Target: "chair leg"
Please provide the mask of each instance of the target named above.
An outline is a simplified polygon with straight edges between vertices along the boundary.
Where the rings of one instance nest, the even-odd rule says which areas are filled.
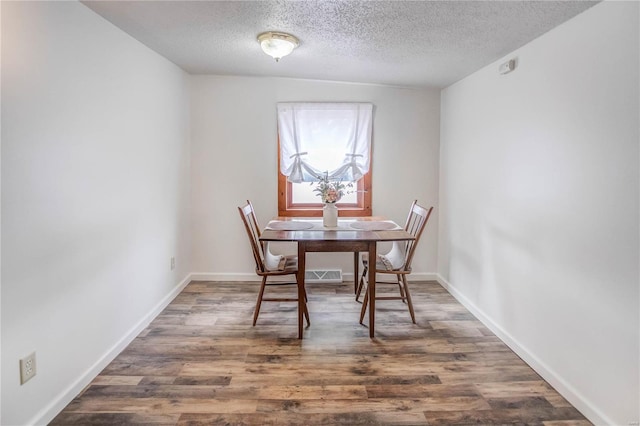
[[[402,279],[404,286],[405,291],[409,310],[413,323],[416,324],[416,321],[413,307],[412,300],[410,294],[409,288],[407,284],[407,279],[405,274],[402,274]]]
[[[359,283],[356,292],[356,300],[357,302],[361,294],[362,290],[364,286],[364,280],[367,274],[368,270],[367,264],[366,266],[365,264],[363,271],[363,273],[359,281]]]
[[[359,261],[360,253],[358,252],[354,252],[354,293],[355,295],[359,286],[357,280],[359,265]]]
[[[306,289],[303,288],[305,304],[304,302],[304,312],[303,312],[306,319],[307,325],[310,326],[309,311],[308,313],[307,302],[308,301],[307,296]]]
[[[402,275],[398,274],[396,276],[400,294],[401,297],[403,302],[406,303],[406,298],[402,282],[401,281],[401,276]]]
[[[367,290],[366,289],[365,294],[362,307],[361,308],[360,319],[359,323],[362,324],[363,324],[363,320],[366,312],[369,296],[368,287]]]
[[[256,324],[260,309],[263,296],[265,288],[267,276],[263,276],[260,289],[255,308],[253,322],[253,326],[257,325]]]

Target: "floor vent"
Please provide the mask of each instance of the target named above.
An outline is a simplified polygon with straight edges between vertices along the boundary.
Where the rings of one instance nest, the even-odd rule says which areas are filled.
[[[305,282],[310,283],[342,283],[342,270],[306,270],[305,273]]]

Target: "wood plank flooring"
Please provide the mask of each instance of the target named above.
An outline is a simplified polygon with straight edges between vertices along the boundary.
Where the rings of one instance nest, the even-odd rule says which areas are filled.
[[[589,425],[586,419],[436,282],[415,283],[411,286],[418,325],[412,324],[407,307],[400,301],[377,302],[376,339],[369,339],[367,327],[358,324],[360,304],[354,300],[352,283],[334,284],[308,284],[311,326],[305,330],[305,340],[297,340],[295,303],[264,303],[256,327],[251,326],[258,283],[192,282],[98,377],[53,420],[52,425],[129,424],[201,425],[230,424],[281,425],[292,424],[338,424],[355,425],[386,424],[409,425],[434,424],[527,424],[552,426]],[[293,287],[270,287],[268,293],[294,294]],[[378,294],[398,291],[395,285],[378,285]]]

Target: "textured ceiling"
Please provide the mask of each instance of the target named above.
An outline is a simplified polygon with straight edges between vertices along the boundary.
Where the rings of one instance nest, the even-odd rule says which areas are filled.
[[[132,36],[192,74],[272,76],[384,84],[416,87],[445,87],[509,53],[597,3],[590,1],[339,1],[335,0],[297,1],[88,1],[84,4]],[[291,55],[276,62],[262,52],[256,38],[263,31],[285,31],[297,36],[302,44]]]

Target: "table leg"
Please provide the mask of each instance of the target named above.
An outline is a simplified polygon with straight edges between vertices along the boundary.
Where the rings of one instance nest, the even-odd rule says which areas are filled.
[[[373,242],[369,242],[369,249],[368,253],[369,259],[368,281],[369,303],[369,324],[370,338],[374,338],[375,328],[375,304],[376,292],[375,294],[376,286],[376,253],[377,245],[375,241],[371,241]]]
[[[359,278],[359,252],[354,252],[354,294],[358,293],[357,292],[357,288],[359,283],[358,276]]]
[[[298,271],[297,275],[298,295],[298,339],[303,339],[303,314],[306,303],[304,297],[305,264],[306,246],[304,242],[298,241]]]

